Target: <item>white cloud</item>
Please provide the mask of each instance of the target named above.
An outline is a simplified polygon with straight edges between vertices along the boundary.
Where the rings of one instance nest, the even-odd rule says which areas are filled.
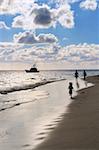
[[[22,1],[18,0],[2,0],[2,2],[0,4],[0,14],[10,14],[14,15],[18,13],[21,14],[23,14],[28,13],[28,12],[34,4],[35,0],[31,0],[25,1],[27,0],[20,0]]]
[[[81,0],[51,0],[50,3],[54,3],[58,6],[56,7],[50,7],[52,6],[48,4],[39,5],[37,2],[37,0],[27,0],[29,1],[23,0],[2,0],[0,3],[0,14],[9,14],[16,15],[13,20],[12,25],[13,28],[21,28],[25,30],[33,30],[41,28],[41,29],[43,28],[56,27],[57,23],[60,23],[60,25],[66,28],[73,28],[75,24],[74,21],[74,13],[71,9],[71,3],[79,2]],[[97,8],[97,4],[96,0],[85,0],[80,3],[80,7],[86,9],[94,10]]]
[[[50,34],[39,34],[37,37],[33,32],[29,31],[31,32],[27,31],[22,33],[16,34],[14,36],[14,42],[17,43],[31,44],[40,43],[54,43],[58,41],[58,39],[54,36],[56,35]]]
[[[70,28],[74,27],[74,13],[71,9],[70,4],[69,6],[68,1],[65,1],[65,3],[63,3],[63,0],[57,2],[61,4],[59,4],[58,8],[52,8],[50,7],[46,4],[40,5],[36,3],[35,4],[36,0],[31,0],[25,1],[27,0],[21,0],[21,3],[20,0],[3,0],[1,4],[0,2],[0,14],[10,14],[14,15],[17,14],[16,18],[15,16],[12,23],[12,27],[17,28],[21,28],[27,30],[34,30],[40,28],[44,28],[55,27],[57,23],[59,23],[63,26],[67,28]]]
[[[73,28],[74,26],[74,13],[75,12],[71,11],[70,5],[62,5],[57,11],[57,16],[59,23],[63,26],[67,28]]]
[[[14,18],[12,25],[12,27],[18,28],[22,28],[26,30],[31,30],[39,28],[48,28],[52,26],[54,26],[52,25],[56,22],[54,21],[53,23],[53,15],[50,8],[46,5],[40,6],[36,4],[30,9],[30,10],[27,14],[21,15],[18,16]]]
[[[0,44],[0,63],[1,61],[4,62],[25,62],[23,63],[29,62],[33,62],[33,60],[37,62],[46,62],[44,63],[53,62],[64,62],[71,64],[72,67],[72,64],[77,64],[78,66],[81,64],[85,65],[88,64],[93,64],[99,66],[99,45],[91,44],[85,44],[71,45],[64,47],[60,47],[59,45],[55,44],[51,44],[37,45],[27,46],[27,47],[23,45],[17,44],[11,44],[4,43]]]
[[[13,60],[13,56],[17,50],[21,49],[23,46],[21,45],[10,43],[3,42],[1,43],[0,44],[0,62],[12,61]]]
[[[86,0],[80,3],[80,8],[82,8],[88,10],[88,9],[93,11],[96,10],[97,6],[97,1],[95,0]]]
[[[48,33],[50,34],[39,34],[37,38],[38,38],[38,42],[41,43],[54,43],[58,41],[57,37],[55,35]]]
[[[16,43],[20,43],[31,44],[37,43],[37,40],[35,34],[28,31],[22,33],[20,32],[19,34],[15,34],[13,38],[14,38],[14,42]]]
[[[44,28],[55,27],[57,23],[59,23],[63,26],[67,28],[71,28],[74,27],[74,14],[72,10],[71,9],[70,5],[66,4],[65,5],[61,5],[60,7],[56,9],[52,8],[52,10],[49,6],[45,5],[40,6],[38,5],[34,5],[30,11],[29,10],[28,14],[22,15],[20,15],[14,18],[12,25],[12,27],[18,28],[22,28],[26,30],[31,30],[40,28]]]
[[[5,29],[9,30],[10,28],[4,23],[6,22],[0,21],[0,29]]]
[[[36,61],[49,61],[54,60],[56,56],[55,54],[57,53],[57,49],[56,49],[54,44],[49,45],[49,44],[40,45],[34,46],[35,45],[29,46],[27,46],[27,47],[21,44],[15,43],[16,44],[9,43],[11,44],[5,43],[0,43],[0,62],[24,62],[24,63],[28,62],[32,62],[33,60]]]
[[[80,44],[78,45],[72,45],[62,48],[59,52],[57,58],[59,60],[66,60],[72,62],[76,62],[80,63],[78,62],[83,62],[84,60],[84,62],[88,61],[92,62],[90,61],[98,61],[99,64],[99,45],[91,44],[90,45],[86,44]]]
[[[42,47],[43,46],[37,47],[39,46],[34,46],[27,48],[22,48],[14,52],[13,55],[12,60],[14,61],[29,62],[35,61],[37,62],[41,61],[45,61],[47,62],[56,59],[54,58],[55,56],[53,46],[45,45]]]

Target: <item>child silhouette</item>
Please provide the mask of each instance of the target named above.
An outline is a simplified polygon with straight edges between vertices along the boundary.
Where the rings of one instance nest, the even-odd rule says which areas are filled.
[[[72,100],[72,93],[73,87],[72,82],[69,82],[69,88],[68,86],[69,90],[69,94]]]

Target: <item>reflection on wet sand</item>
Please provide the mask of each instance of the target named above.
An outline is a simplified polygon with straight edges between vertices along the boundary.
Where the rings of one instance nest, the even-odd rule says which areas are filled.
[[[76,86],[78,90],[80,87],[78,80],[76,78]]]
[[[87,81],[84,81],[85,86],[87,87]]]

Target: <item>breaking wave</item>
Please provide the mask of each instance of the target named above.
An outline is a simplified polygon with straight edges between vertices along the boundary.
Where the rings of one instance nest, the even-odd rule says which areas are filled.
[[[58,81],[61,81],[59,80],[54,80],[46,81],[47,80],[36,83],[28,84],[29,85],[15,86],[10,88],[10,87],[5,89],[1,89],[0,92],[2,94],[7,94],[13,92],[19,91],[32,89],[46,84]],[[61,80],[62,80],[62,79],[61,78]]]

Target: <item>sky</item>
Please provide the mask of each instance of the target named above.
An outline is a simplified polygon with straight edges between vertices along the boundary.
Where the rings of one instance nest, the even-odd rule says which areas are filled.
[[[11,70],[21,69],[25,69],[36,63],[39,69],[95,69],[99,69],[99,0],[26,0],[1,0],[0,3],[0,70],[7,69]]]

